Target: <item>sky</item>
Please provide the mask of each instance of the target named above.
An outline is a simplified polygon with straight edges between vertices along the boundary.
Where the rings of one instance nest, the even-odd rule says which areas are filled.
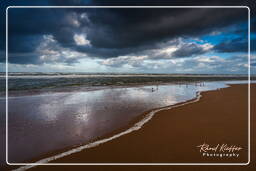
[[[10,72],[114,72],[137,73],[174,73],[217,74],[247,74],[248,70],[248,8],[242,8],[137,8],[8,8],[8,67]],[[66,1],[50,0],[33,2],[29,0],[16,2],[17,0],[1,5],[1,12],[9,5],[113,5],[131,5],[132,2],[120,4],[115,1],[104,1],[94,1],[70,0]],[[5,24],[4,17],[0,24],[1,37],[0,44],[0,71],[5,71]],[[251,27],[251,72],[256,75],[256,54],[254,46],[256,38],[255,27]],[[252,5],[246,1],[234,1],[234,4],[224,4],[220,1],[210,1],[209,5]],[[147,1],[137,1],[134,5],[163,5]],[[208,5],[201,1],[194,1],[194,4],[181,4],[184,5]],[[251,19],[251,26],[256,25],[256,19],[253,12]],[[177,2],[172,4],[162,4],[165,5],[181,5]]]

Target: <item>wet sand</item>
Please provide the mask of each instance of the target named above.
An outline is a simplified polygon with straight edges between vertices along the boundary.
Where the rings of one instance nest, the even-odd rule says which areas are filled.
[[[200,101],[180,107],[164,111],[159,112],[147,123],[139,130],[123,136],[98,146],[54,161],[55,162],[83,162],[87,163],[92,162],[126,162],[132,162],[136,163],[143,162],[166,162],[170,163],[181,162],[217,162],[246,163],[248,160],[247,156],[248,126],[247,117],[248,112],[247,85],[232,85],[231,87],[215,91],[203,92]],[[72,170],[70,169],[82,170],[86,169],[93,170],[172,170],[182,170],[186,169],[193,170],[231,170],[253,170],[255,162],[255,139],[254,124],[252,124],[251,163],[246,166],[40,166],[32,168],[32,170]],[[237,158],[226,158],[202,157],[197,146],[205,142],[211,145],[226,143],[232,145],[241,146],[243,149],[239,152],[240,156]],[[256,101],[256,86],[254,83],[251,87],[251,123],[255,123]]]
[[[153,119],[144,125],[142,129],[126,135],[96,147],[53,161],[56,162],[144,162],[206,162],[247,162],[247,121],[245,115],[247,116],[247,85],[232,85],[231,87],[215,91],[211,91],[202,93],[202,97],[199,102],[172,109],[167,111],[158,112]],[[249,165],[243,166],[152,166],[63,166],[36,166],[30,170],[85,170],[174,170],[185,170],[183,169],[193,170],[254,170],[256,149],[255,131],[255,125],[252,124],[251,145],[251,161]],[[195,146],[204,142],[210,144],[223,143],[239,145],[243,147],[239,158],[225,159],[211,159],[203,158]],[[256,84],[251,84],[251,123],[256,123],[255,111],[256,113]]]

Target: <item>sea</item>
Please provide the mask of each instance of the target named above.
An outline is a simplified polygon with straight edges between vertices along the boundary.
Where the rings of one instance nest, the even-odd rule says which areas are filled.
[[[23,94],[35,93],[56,91],[64,91],[91,90],[114,86],[114,87],[139,85],[152,84],[166,84],[170,83],[181,84],[194,82],[211,81],[243,80],[248,80],[248,75],[240,75],[228,74],[224,75],[202,74],[146,74],[114,73],[49,73],[27,72],[12,72],[7,75],[3,71],[0,75],[0,95],[5,95],[6,85],[6,77],[8,77],[8,85],[9,95],[13,94],[18,95],[18,93]],[[255,79],[256,75],[250,78]]]

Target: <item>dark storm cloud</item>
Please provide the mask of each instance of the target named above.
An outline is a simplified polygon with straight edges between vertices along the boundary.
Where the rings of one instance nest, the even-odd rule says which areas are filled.
[[[15,39],[17,37],[17,41],[23,41],[18,37],[22,36],[25,38],[25,37],[30,36],[42,36],[46,34],[52,34],[56,35],[57,38],[61,37],[57,35],[63,34],[64,35],[62,36],[66,38],[60,38],[61,41],[66,42],[68,42],[64,40],[75,30],[73,27],[65,17],[66,17],[66,15],[65,10],[51,9],[40,9],[36,8],[32,9],[22,8],[17,9],[11,8],[8,11],[8,21],[9,25],[8,27],[9,35],[9,39],[11,38]],[[15,41],[10,41],[10,43],[15,43]]]
[[[189,36],[199,36],[210,32],[217,28],[221,28],[243,21],[247,21],[247,9],[173,9],[166,8],[162,9],[71,9],[9,9],[9,50],[10,62],[17,63],[36,63],[39,57],[36,53],[37,45],[41,43],[43,35],[52,35],[59,45],[70,50],[87,54],[92,57],[106,58],[117,57],[121,55],[134,54],[148,49],[161,48],[157,46],[161,42],[165,42],[178,37]],[[177,57],[191,56],[191,54],[201,54],[206,52],[202,48],[191,45],[186,45],[175,52]],[[84,5],[88,4],[101,5],[102,1],[81,1],[77,0],[69,1],[55,1],[47,1],[46,5]],[[87,41],[90,41],[90,46],[77,45],[74,39],[74,34],[86,34]],[[31,57],[20,57],[17,61],[14,56],[19,53],[23,54],[26,53],[35,54],[34,59]],[[86,18],[80,16],[84,13],[86,14]],[[109,3],[117,3],[117,1],[109,1]],[[147,3],[154,4],[153,1],[147,1]],[[206,1],[198,1],[199,4]],[[132,5],[130,4],[118,4],[121,5]],[[220,1],[217,1],[221,5]],[[23,60],[27,62],[21,62]]]
[[[178,36],[196,36],[207,33],[216,28],[226,26],[235,22],[246,20],[247,9],[171,9],[109,9],[99,12],[89,13],[89,17],[92,22],[92,28],[89,32],[88,38],[90,39],[93,46],[104,48],[118,48],[137,47],[143,45],[151,45],[160,41],[165,41],[171,38],[174,38]]]

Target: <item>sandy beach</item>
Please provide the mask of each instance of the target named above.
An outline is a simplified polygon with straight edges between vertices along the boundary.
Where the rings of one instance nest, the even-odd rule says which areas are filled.
[[[77,162],[92,163],[96,162],[107,163],[113,162],[118,163],[210,163],[218,162],[221,163],[246,163],[248,160],[247,154],[248,154],[248,127],[247,116],[248,112],[247,85],[231,85],[231,87],[213,91],[203,92],[201,98],[198,102],[189,104],[168,110],[159,112],[147,123],[139,130],[123,136],[93,148],[87,149],[81,152],[70,155],[54,161],[56,163]],[[49,169],[54,170],[59,169],[64,170],[74,169],[121,170],[159,169],[163,170],[189,168],[196,170],[200,168],[207,168],[224,170],[235,169],[239,170],[243,169],[247,170],[251,168],[252,163],[248,166],[172,166],[40,166],[32,168],[32,170],[44,170]],[[204,156],[199,152],[200,148],[198,146],[205,143],[213,146],[225,144],[238,146],[243,148],[238,152],[240,157],[208,157]],[[251,84],[251,109],[252,121],[254,121],[255,106],[256,84]],[[251,147],[251,162],[255,157],[255,140],[252,138]]]
[[[149,1],[133,2],[85,0],[69,0],[65,1],[53,0],[33,2],[5,2],[1,4],[3,14],[0,24],[2,29],[0,59],[0,171],[54,170],[123,171],[179,170],[200,171],[245,171],[256,170],[256,50],[252,45],[256,40],[254,24],[256,17],[252,11],[256,11],[254,3],[240,0],[229,2],[219,0],[186,2],[170,1],[163,2]]]

